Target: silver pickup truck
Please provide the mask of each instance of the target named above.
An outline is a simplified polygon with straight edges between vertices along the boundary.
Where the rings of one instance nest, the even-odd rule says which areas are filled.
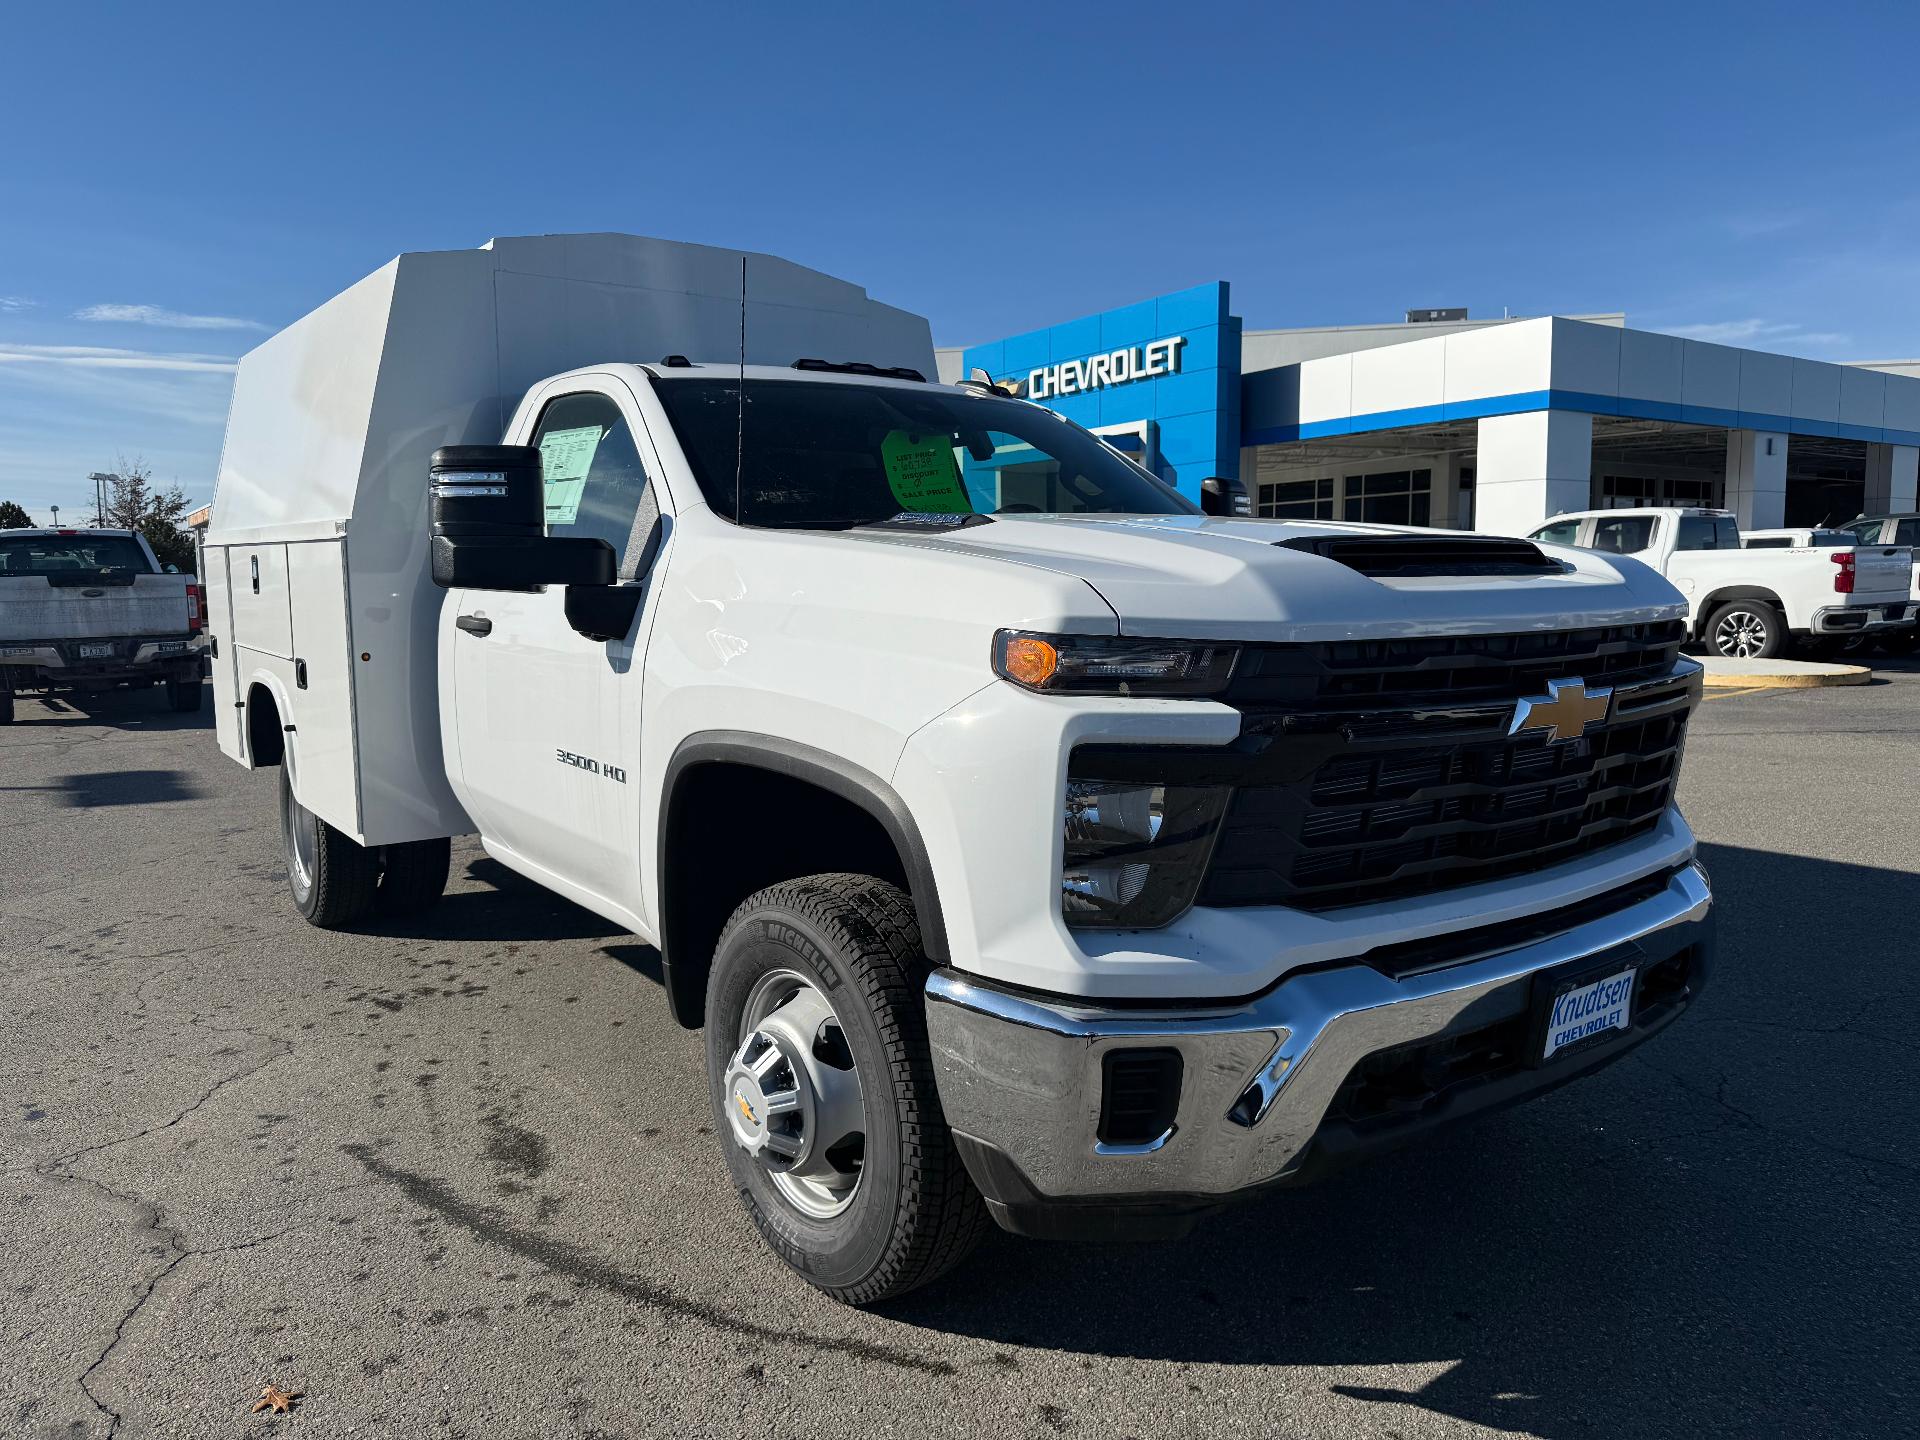
[[[13,721],[16,693],[166,685],[169,705],[176,712],[199,711],[203,702],[203,659],[197,640],[204,623],[204,592],[191,576],[164,572],[147,541],[134,531],[110,529],[0,529],[0,724]]]

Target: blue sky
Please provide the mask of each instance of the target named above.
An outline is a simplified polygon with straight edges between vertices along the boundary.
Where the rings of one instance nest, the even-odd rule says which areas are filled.
[[[402,250],[475,246],[495,234],[617,229],[771,251],[864,284],[875,297],[928,314],[940,344],[987,339],[1222,277],[1249,327],[1397,319],[1407,305],[1469,305],[1477,315],[1626,310],[1632,324],[1828,359],[1920,356],[1920,6],[1887,5],[1028,5],[449,6],[10,6],[0,139],[0,499],[84,509],[89,472],[137,455],[198,499],[210,498],[234,356]]]

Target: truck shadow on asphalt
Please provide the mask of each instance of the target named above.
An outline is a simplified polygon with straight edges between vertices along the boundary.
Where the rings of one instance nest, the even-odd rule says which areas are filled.
[[[13,730],[59,730],[77,727],[97,727],[160,732],[201,729],[210,730],[215,726],[210,693],[199,712],[176,713],[167,706],[164,688],[147,689],[51,695],[16,694]]]
[[[885,1310],[896,1321],[1008,1344],[1193,1365],[1412,1366],[1422,1372],[1416,1389],[1336,1384],[1335,1393],[1543,1435],[1900,1432],[1919,1354],[1909,1280],[1920,1175],[1909,1141],[1919,1131],[1908,1028],[1920,992],[1910,918],[1920,913],[1920,875],[1716,845],[1702,847],[1723,912],[1719,968],[1693,1012],[1633,1057],[1543,1099],[1298,1191],[1282,1192],[1213,1217],[1185,1241],[1141,1247],[1039,1245],[998,1234],[956,1275]]]
[[[465,863],[465,875],[483,888],[451,889],[431,909],[416,915],[373,919],[354,927],[358,933],[388,937],[460,942],[522,942],[573,939],[634,939],[628,931],[525,878],[483,854]],[[455,855],[455,875],[461,870],[461,857]]]
[[[184,771],[168,769],[81,772],[57,777],[50,785],[0,786],[0,793],[44,793],[52,796],[54,805],[64,808],[90,808],[168,804],[205,798],[211,793]]]

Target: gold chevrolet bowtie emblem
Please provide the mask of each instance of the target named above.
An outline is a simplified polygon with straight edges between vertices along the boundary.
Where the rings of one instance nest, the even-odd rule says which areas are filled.
[[[1576,740],[1593,724],[1604,720],[1609,713],[1612,688],[1589,689],[1581,679],[1554,679],[1547,683],[1548,695],[1521,699],[1517,703],[1509,731],[1510,735],[1546,729],[1552,742]]]

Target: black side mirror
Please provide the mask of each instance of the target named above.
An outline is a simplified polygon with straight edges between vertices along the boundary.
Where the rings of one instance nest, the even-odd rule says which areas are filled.
[[[1233,500],[1229,482],[1222,477],[1210,476],[1201,481],[1200,505],[1204,513],[1211,516],[1227,516],[1234,513]]]
[[[448,446],[434,451],[430,469],[431,564],[434,582],[441,587],[499,590],[536,590],[549,585],[610,585],[614,579],[616,558],[610,545],[599,539],[546,536],[542,458],[537,448],[524,446]]]

